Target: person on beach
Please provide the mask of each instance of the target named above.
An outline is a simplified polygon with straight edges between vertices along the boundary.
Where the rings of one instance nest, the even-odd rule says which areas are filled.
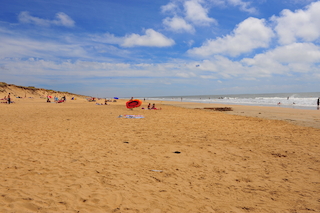
[[[317,109],[319,109],[320,101],[320,96],[317,100]]]
[[[7,99],[7,103],[10,104],[11,100],[10,94],[9,92]]]
[[[151,104],[149,102],[148,107],[148,109],[151,109]]]
[[[161,108],[156,108],[155,104],[153,104],[151,108],[151,109],[156,110],[161,110]]]

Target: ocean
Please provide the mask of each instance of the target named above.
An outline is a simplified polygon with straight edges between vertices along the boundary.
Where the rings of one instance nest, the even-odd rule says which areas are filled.
[[[317,110],[317,100],[320,96],[320,92],[311,92],[307,93],[281,93],[259,94],[244,94],[222,95],[209,95],[187,96],[172,96],[152,97],[146,98],[146,101],[150,100],[170,101],[195,102],[200,103],[208,103],[231,104],[242,105],[265,106],[284,107],[291,108],[304,109]]]

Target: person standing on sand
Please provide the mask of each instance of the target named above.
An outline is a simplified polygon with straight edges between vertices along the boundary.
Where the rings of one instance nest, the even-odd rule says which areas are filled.
[[[7,99],[7,103],[10,104],[11,100],[10,94],[9,92]]]
[[[319,110],[320,100],[320,96],[317,101],[317,107]]]

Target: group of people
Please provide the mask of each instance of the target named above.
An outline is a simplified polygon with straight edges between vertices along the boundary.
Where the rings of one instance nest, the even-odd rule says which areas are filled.
[[[281,105],[281,102],[278,102],[277,105]],[[294,105],[295,103],[296,102],[291,103]]]
[[[152,106],[151,106],[150,102],[148,105],[148,109],[157,109],[154,103],[153,102]]]
[[[0,100],[4,100],[7,102],[2,102],[0,103],[5,103],[9,104],[12,103],[11,98],[11,93],[9,93],[7,97],[6,95],[3,99]]]
[[[157,110],[162,109],[160,108],[156,108],[155,103],[154,102],[151,106],[151,103],[149,103],[147,109],[150,110],[152,109]],[[133,101],[134,99],[134,97],[130,97],[132,98],[128,101]],[[144,100],[145,102],[145,97]],[[144,109],[143,107],[142,109]]]
[[[320,96],[317,100],[317,108],[319,111],[320,107]],[[281,105],[281,102],[278,102],[277,104],[278,106]],[[287,101],[289,98],[290,97],[287,97]],[[293,102],[293,106],[295,103],[296,102]]]
[[[62,103],[66,101],[66,96],[61,97],[61,99],[59,99],[59,98],[55,96],[54,99],[55,102],[58,103]],[[50,101],[51,96],[47,96],[47,103],[51,103],[51,99]]]

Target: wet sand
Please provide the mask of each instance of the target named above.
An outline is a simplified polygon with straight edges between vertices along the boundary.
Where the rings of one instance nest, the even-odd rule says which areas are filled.
[[[289,108],[278,106],[273,107],[263,106],[257,106],[237,105],[215,104],[208,104],[189,102],[163,102],[164,104],[169,105],[187,108],[191,108],[193,109],[197,108],[204,109],[202,108],[228,107],[232,108],[232,111],[223,112],[228,114],[245,116],[252,117],[263,118],[275,120],[282,120],[287,121],[294,124],[309,127],[320,128],[320,110],[315,106],[313,110],[305,109],[301,109]],[[160,101],[156,103],[162,103]]]

